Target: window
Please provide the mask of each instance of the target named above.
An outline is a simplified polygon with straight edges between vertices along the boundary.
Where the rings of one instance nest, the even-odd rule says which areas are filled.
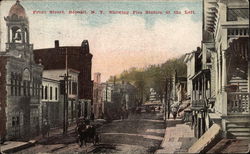
[[[35,83],[35,95],[38,96],[38,85],[39,84]]]
[[[41,97],[43,100],[44,98],[44,86],[42,86]]]
[[[40,96],[40,91],[41,90],[40,86],[41,88],[40,84],[37,84],[37,95],[40,99],[41,94]]]
[[[35,81],[33,79],[32,90],[32,96],[35,96]]]
[[[45,86],[45,99],[48,99],[48,88],[49,87]]]
[[[20,125],[20,119],[17,115],[16,117],[12,117],[12,127],[15,127]]]
[[[55,100],[59,99],[58,98],[58,91],[56,86],[55,88]]]
[[[67,93],[72,94],[72,85],[71,87],[72,84],[71,83],[73,82],[69,81],[69,86],[68,84],[69,88],[69,92]]]
[[[18,96],[21,96],[21,79],[19,79],[18,84]]]
[[[11,86],[10,84],[11,88],[11,95],[14,95],[14,78],[13,80],[14,76],[13,71],[11,74]]]
[[[26,81],[23,81],[23,91],[25,97],[26,95]]]
[[[76,95],[77,93],[77,82],[73,82],[72,85],[72,94]]]
[[[15,92],[15,96],[17,96],[18,92],[17,91],[18,87],[17,89],[17,80],[16,78],[14,82]]]
[[[40,86],[38,82],[36,85],[36,95],[39,96],[40,92],[40,87],[39,89]]]
[[[52,95],[53,91],[52,87],[50,87],[50,100],[52,100]]]
[[[30,81],[27,81],[27,93],[29,97],[30,95]]]

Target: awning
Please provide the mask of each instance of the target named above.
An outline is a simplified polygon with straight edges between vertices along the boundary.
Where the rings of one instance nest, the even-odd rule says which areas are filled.
[[[216,143],[220,141],[221,135],[221,129],[219,125],[218,124],[214,124],[197,140],[199,141],[197,141],[189,148],[188,153],[202,153],[206,152],[211,148],[210,146],[216,142]]]

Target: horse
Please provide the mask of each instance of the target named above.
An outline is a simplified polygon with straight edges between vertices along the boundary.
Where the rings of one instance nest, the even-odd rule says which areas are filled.
[[[84,129],[84,127],[80,128],[82,127],[78,127],[77,131],[78,133],[78,138],[77,142],[79,143],[80,141],[80,148],[83,144],[84,141],[84,146],[85,144],[85,147],[87,142],[91,142],[91,140],[94,145],[97,143],[99,143],[99,137],[97,133],[96,134],[96,129],[95,127],[91,125],[87,125]]]

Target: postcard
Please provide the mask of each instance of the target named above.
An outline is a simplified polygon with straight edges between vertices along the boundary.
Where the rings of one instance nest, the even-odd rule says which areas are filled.
[[[0,153],[179,153],[249,153],[250,120],[250,81],[249,18],[249,1],[245,0],[131,0],[92,0],[2,0],[0,6]]]

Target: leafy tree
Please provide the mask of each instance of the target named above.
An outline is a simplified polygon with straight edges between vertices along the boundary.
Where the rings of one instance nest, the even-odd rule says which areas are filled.
[[[128,70],[124,70],[121,74],[116,76],[116,81],[127,81],[129,82],[138,88],[138,92],[139,100],[142,102],[147,101],[149,98],[149,89],[152,88],[156,91],[158,95],[158,99],[162,100],[164,93],[166,82],[166,78],[171,76],[176,72],[178,76],[182,76],[185,77],[186,75],[186,66],[184,62],[184,56],[181,56],[181,57],[170,59],[165,62],[166,63],[154,65],[150,65],[142,69],[137,68],[133,67]],[[108,80],[113,81],[113,77]]]

